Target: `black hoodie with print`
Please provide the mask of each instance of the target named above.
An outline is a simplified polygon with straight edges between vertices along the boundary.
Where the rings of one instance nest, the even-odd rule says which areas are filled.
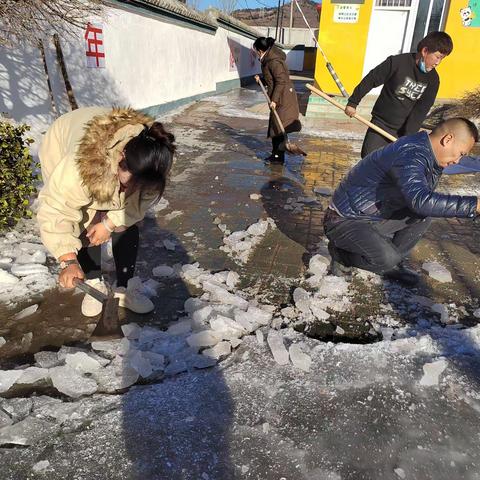
[[[412,134],[417,132],[434,102],[439,88],[439,76],[435,69],[424,74],[416,64],[416,54],[407,53],[389,57],[383,62],[370,71],[357,86],[348,100],[348,105],[356,108],[362,99],[370,90],[383,84],[382,90],[372,110],[372,121],[379,126],[396,133],[400,136]]]

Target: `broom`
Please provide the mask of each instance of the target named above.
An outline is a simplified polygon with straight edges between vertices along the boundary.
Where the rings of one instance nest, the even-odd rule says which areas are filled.
[[[288,141],[288,137],[282,122],[275,108],[270,107],[271,101],[269,96],[265,88],[265,87],[260,79],[258,79],[258,83],[261,87],[262,91],[266,98],[269,106],[272,112],[285,139],[285,146],[286,150],[295,155],[300,155],[307,156],[307,153],[297,145],[293,143]]]

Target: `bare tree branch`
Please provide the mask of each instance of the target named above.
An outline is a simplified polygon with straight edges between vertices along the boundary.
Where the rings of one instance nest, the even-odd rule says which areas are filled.
[[[65,36],[75,35],[80,28],[84,28],[93,15],[102,15],[103,11],[102,0],[0,0],[0,44],[10,46],[20,41],[38,46],[38,38],[55,33]]]

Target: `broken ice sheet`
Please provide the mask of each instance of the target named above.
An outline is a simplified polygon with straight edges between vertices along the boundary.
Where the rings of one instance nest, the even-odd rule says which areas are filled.
[[[36,444],[43,438],[52,437],[60,428],[60,426],[51,422],[44,420],[38,419],[30,415],[29,417],[13,425],[8,426],[0,430],[0,446],[7,445],[16,445],[27,446]]]
[[[72,398],[78,398],[84,395],[90,395],[96,392],[98,388],[97,383],[92,379],[83,376],[74,369],[68,366],[60,366],[50,369],[50,374],[53,386],[60,392]]]
[[[309,355],[303,352],[302,347],[298,344],[294,344],[290,346],[289,351],[290,358],[294,366],[306,372],[310,371],[312,361]]]
[[[280,365],[284,365],[288,364],[289,360],[289,354],[284,345],[282,335],[278,331],[274,330],[270,330],[267,336],[267,342],[271,350],[273,356],[276,362]]]
[[[450,272],[442,265],[435,261],[433,262],[427,262],[423,263],[422,268],[427,271],[430,277],[442,283],[452,282],[452,277]]]
[[[33,314],[38,310],[39,306],[38,304],[34,304],[24,309],[19,312],[14,316],[14,320],[19,320],[24,318]]]
[[[447,366],[447,361],[443,359],[433,362],[424,364],[423,368],[424,374],[420,381],[420,385],[425,386],[433,386],[438,385],[440,376],[443,372]]]

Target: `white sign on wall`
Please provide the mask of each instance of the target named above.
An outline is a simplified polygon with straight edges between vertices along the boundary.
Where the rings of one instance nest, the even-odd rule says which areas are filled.
[[[349,5],[339,4],[334,6],[334,14],[333,21],[336,23],[357,23],[359,18],[360,6],[358,5]]]

